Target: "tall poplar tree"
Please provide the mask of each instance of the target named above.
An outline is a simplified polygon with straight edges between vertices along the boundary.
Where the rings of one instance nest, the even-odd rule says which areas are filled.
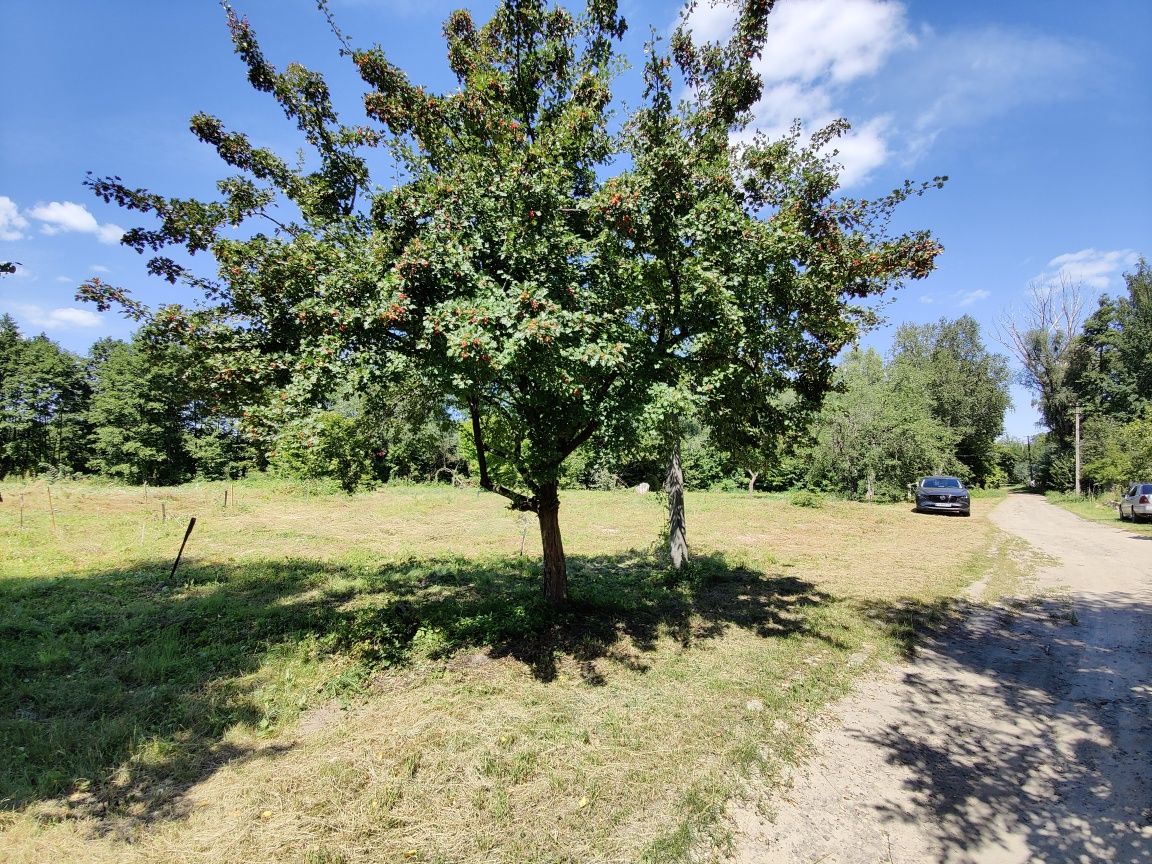
[[[910,367],[924,377],[924,386],[929,394],[931,419],[955,436],[955,458],[966,467],[971,481],[982,485],[998,471],[998,453],[994,444],[1003,431],[1005,412],[1011,404],[1009,389],[1011,375],[1006,357],[988,352],[981,338],[978,323],[970,316],[966,315],[954,320],[942,319],[934,324],[905,324],[898,329],[894,341],[894,364]]]

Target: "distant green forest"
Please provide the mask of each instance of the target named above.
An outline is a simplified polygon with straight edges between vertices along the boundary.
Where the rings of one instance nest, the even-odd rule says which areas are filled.
[[[1002,438],[1011,375],[1006,357],[988,351],[971,317],[899,327],[890,356],[859,348],[845,352],[822,410],[801,432],[759,452],[729,453],[713,440],[705,415],[687,400],[679,413],[681,452],[687,488],[770,490],[807,488],[851,498],[895,499],[921,473],[951,473],[977,485],[1025,483],[1065,491],[1074,487],[1075,407],[1081,407],[1082,482],[1086,490],[1104,491],[1152,473],[1152,366],[1147,357],[1148,334],[1152,332],[1152,275],[1144,261],[1127,280],[1128,296],[1099,298],[1097,308],[1070,328],[1080,298],[1073,289],[1037,297],[1021,319],[1007,325],[1046,429],[1025,441]],[[389,482],[467,482],[477,471],[463,410],[416,378],[333,394],[287,424],[270,430],[247,422],[241,399],[258,400],[261,394],[221,393],[189,352],[142,326],[130,342],[102,339],[84,357],[68,352],[44,335],[24,336],[9,315],[0,318],[0,476],[97,475],[129,483],[174,484],[197,478],[218,479],[260,471],[322,482],[351,491]],[[565,465],[563,484],[571,489],[662,483],[667,461],[663,437],[654,433],[623,448],[602,440],[584,445]]]
[[[254,470],[313,480],[352,491],[390,482],[469,482],[477,473],[465,410],[415,378],[335,392],[286,424],[272,428],[251,421],[248,405],[275,395],[222,390],[190,352],[144,325],[129,342],[107,339],[95,343],[85,357],[68,352],[44,335],[25,336],[7,315],[0,322],[0,475],[100,476],[127,483],[174,484],[190,480],[238,477]],[[853,498],[894,499],[921,473],[953,473],[981,486],[1028,480],[1028,454],[1022,442],[1000,442],[1010,377],[1006,358],[987,351],[975,320],[966,316],[933,324],[900,326],[890,357],[865,348],[846,351],[837,371],[835,388],[811,423],[770,449],[729,453],[715,441],[703,412],[688,399],[678,411],[681,454],[687,488],[771,490],[805,488]],[[572,488],[609,488],[646,482],[657,488],[666,471],[665,437],[654,431],[622,448],[602,440],[584,444],[564,466],[563,485]],[[1032,448],[1033,473],[1054,463],[1040,442]]]

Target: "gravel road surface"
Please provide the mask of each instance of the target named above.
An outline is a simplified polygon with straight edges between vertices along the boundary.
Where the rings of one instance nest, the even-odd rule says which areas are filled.
[[[792,772],[792,786],[773,804],[772,822],[750,808],[734,808],[738,836],[733,861],[745,864],[971,864],[1152,862],[1152,537],[1084,521],[1036,496],[1019,494],[1001,502],[990,516],[994,523],[1057,560],[1037,573],[1034,597],[976,610],[968,619],[924,647],[914,659],[865,684],[840,704],[815,737],[812,757]]]

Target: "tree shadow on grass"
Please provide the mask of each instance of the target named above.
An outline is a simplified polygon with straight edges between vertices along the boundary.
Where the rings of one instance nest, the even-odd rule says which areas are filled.
[[[855,604],[862,614],[874,621],[896,644],[901,657],[905,660],[913,660],[924,641],[935,637],[964,619],[969,610],[969,605],[955,598],[943,597],[932,600],[924,600],[905,598],[889,601],[858,600]]]
[[[491,560],[411,560],[377,567],[295,559],[186,567],[171,584],[164,561],[117,571],[0,581],[0,811],[39,803],[51,819],[94,815],[104,827],[181,817],[181,793],[226,763],[269,756],[275,747],[239,745],[226,734],[237,725],[273,732],[298,715],[305,702],[325,701],[359,687],[378,669],[450,658],[472,649],[487,658],[512,657],[539,680],[550,681],[569,668],[589,686],[602,685],[613,668],[641,674],[660,640],[671,638],[686,647],[719,637],[736,627],[768,639],[790,636],[835,639],[809,625],[809,611],[832,600],[803,580],[732,566],[719,556],[697,560],[689,575],[674,578],[645,552],[617,556],[569,557],[571,604],[558,611],[541,602],[537,565],[522,558]],[[320,679],[320,662],[339,659]],[[307,682],[306,688],[285,683],[294,675]]]

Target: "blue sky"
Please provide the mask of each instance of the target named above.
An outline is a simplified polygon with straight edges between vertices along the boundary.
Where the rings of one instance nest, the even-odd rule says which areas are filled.
[[[1147,62],[1147,36],[1152,30],[1152,2],[1142,0],[779,0],[762,69],[767,91],[756,113],[758,127],[772,132],[800,117],[809,129],[842,115],[855,127],[840,146],[848,194],[881,195],[904,180],[950,175],[948,186],[904,207],[898,227],[929,227],[946,246],[936,273],[897,292],[885,312],[890,324],[869,335],[865,343],[887,351],[895,325],[970,314],[980,322],[987,343],[998,351],[995,322],[1009,310],[1023,307],[1029,288],[1064,278],[1081,283],[1089,295],[1123,290],[1121,274],[1152,253],[1152,217],[1147,204],[1152,178],[1147,142],[1152,139],[1152,81]],[[0,62],[0,259],[22,262],[18,275],[0,278],[0,312],[12,313],[26,334],[42,332],[81,354],[102,335],[128,336],[130,325],[114,313],[102,314],[73,300],[76,284],[95,274],[151,302],[193,299],[176,288],[146,276],[139,256],[117,244],[120,229],[136,225],[130,215],[96,199],[81,185],[86,173],[111,174],[166,195],[210,196],[223,171],[214,154],[186,131],[190,115],[206,110],[263,144],[291,154],[299,144],[274,102],[248,89],[240,62],[232,53],[222,10],[214,0],[0,0],[6,35]],[[377,43],[418,82],[450,87],[439,30],[444,17],[461,2],[393,0],[331,0],[341,27],[360,46]],[[326,73],[347,121],[361,118],[357,81],[311,0],[234,0],[277,66],[294,60]],[[625,1],[622,7],[630,26],[627,54],[636,66],[650,29],[666,34],[677,16],[678,4]],[[1006,430],[1017,437],[1037,432],[1028,395],[1016,387]],[[722,33],[726,14],[703,5],[693,22],[700,33]],[[624,96],[634,92],[635,69],[618,86]],[[471,6],[482,18],[487,4]]]

